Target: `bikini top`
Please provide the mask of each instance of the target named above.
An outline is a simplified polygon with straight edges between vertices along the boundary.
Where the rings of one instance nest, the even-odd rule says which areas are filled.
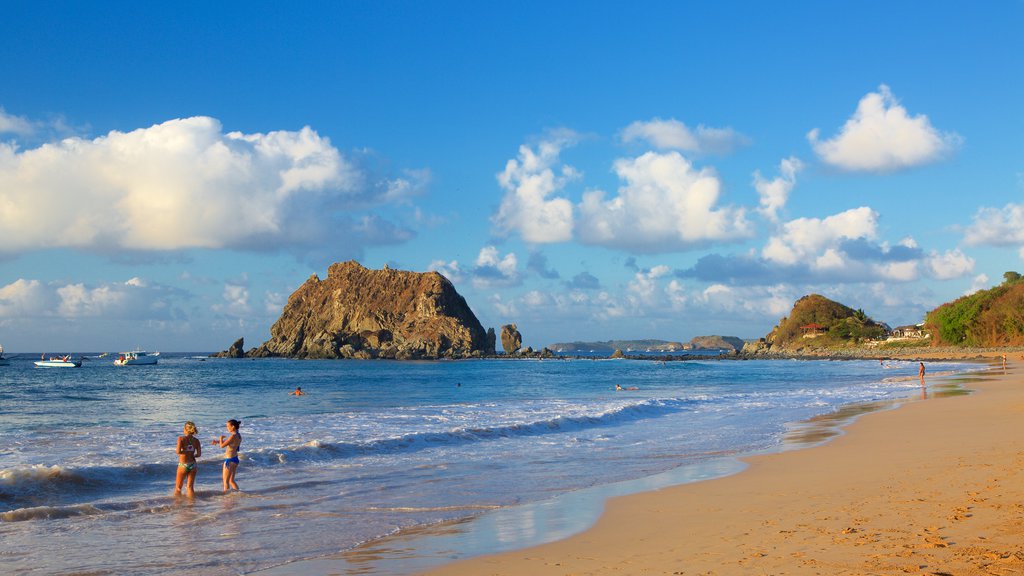
[[[191,438],[185,437],[185,443],[182,448],[182,453],[195,453],[195,447],[193,443]]]

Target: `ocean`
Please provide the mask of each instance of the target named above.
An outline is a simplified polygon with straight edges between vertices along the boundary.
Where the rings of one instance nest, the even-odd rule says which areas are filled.
[[[673,470],[716,470],[741,455],[784,449],[796,423],[858,404],[920,396],[916,362],[756,360],[694,360],[680,361],[576,359],[438,361],[434,362],[246,360],[208,359],[196,355],[170,354],[154,366],[114,367],[113,357],[90,358],[78,369],[35,369],[32,355],[18,356],[0,371],[0,574],[240,574],[334,554],[403,530],[489,514],[549,500],[588,488],[655,476]],[[194,498],[171,496],[176,468],[175,442],[186,420],[195,421],[203,447]],[[240,494],[221,492],[221,450],[211,444],[231,418],[241,420]],[[976,371],[975,364],[931,362],[928,374]],[[299,385],[306,395],[289,395]]]

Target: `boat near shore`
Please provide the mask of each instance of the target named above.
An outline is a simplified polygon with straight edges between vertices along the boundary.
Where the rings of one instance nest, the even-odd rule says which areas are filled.
[[[158,363],[159,351],[151,354],[141,350],[135,350],[130,352],[124,352],[120,353],[118,358],[114,361],[114,365],[118,366],[141,365],[154,365]]]
[[[78,368],[82,366],[82,358],[72,359],[70,355],[66,355],[59,357],[51,357],[48,359],[43,358],[43,359],[34,362],[35,366],[47,368]]]
[[[0,346],[0,366],[6,366],[10,364],[10,360],[4,356],[3,346]]]

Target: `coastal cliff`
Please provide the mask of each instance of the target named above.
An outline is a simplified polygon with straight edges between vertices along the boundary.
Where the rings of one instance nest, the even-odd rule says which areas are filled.
[[[332,358],[364,358],[421,359],[477,357],[494,353],[493,336],[489,336],[464,299],[445,277],[435,272],[421,273],[389,269],[371,270],[354,261],[330,265],[326,280],[313,275],[290,296],[280,317],[271,328],[271,339],[246,354],[251,357]]]

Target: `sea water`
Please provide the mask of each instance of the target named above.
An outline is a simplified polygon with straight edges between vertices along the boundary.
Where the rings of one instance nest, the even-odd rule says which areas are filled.
[[[157,366],[114,367],[110,357],[90,359],[79,369],[36,369],[28,356],[17,357],[0,372],[0,574],[239,574],[297,560],[327,556],[404,529],[485,514],[491,510],[545,501],[568,492],[780,448],[788,425],[853,404],[918,395],[917,362],[840,361],[616,360],[581,359],[440,361],[436,362],[244,360],[207,359],[188,355],[164,355]],[[176,469],[175,443],[186,419],[196,422],[203,447],[194,498],[171,495]],[[241,419],[240,494],[221,491],[221,450],[213,445],[228,419]],[[967,371],[972,365],[929,363],[929,373]],[[299,385],[306,395],[289,395]]]

